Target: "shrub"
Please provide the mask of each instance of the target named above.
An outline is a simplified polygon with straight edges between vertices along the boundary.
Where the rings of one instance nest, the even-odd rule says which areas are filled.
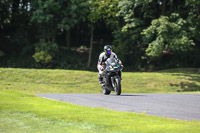
[[[48,65],[48,64],[53,62],[53,59],[56,53],[57,51],[58,53],[58,45],[55,43],[47,43],[43,40],[40,41],[40,42],[35,45],[35,55],[34,53],[33,57],[37,63],[41,63],[40,64],[45,66]]]

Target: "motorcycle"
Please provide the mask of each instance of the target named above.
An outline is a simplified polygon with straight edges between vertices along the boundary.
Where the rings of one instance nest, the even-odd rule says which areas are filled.
[[[103,81],[102,79],[103,83],[101,85],[103,93],[103,94],[108,95],[112,92],[110,91],[115,91],[117,96],[118,95],[122,94],[121,93],[121,72],[123,68],[120,66],[119,61],[118,59],[114,58],[108,58],[105,63],[106,65],[106,67],[104,71],[103,72]]]

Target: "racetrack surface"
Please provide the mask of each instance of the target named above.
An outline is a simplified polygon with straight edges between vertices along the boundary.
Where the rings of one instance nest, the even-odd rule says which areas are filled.
[[[76,104],[91,107],[104,107],[110,109],[119,111],[132,112],[140,113],[143,112],[150,115],[167,117],[172,118],[183,120],[200,120],[200,94],[190,93],[192,94],[178,93],[161,93],[163,94],[158,93],[154,94],[155,93],[131,93],[127,94],[122,94],[118,96],[114,94],[107,95],[99,94],[35,94],[41,97],[60,101]]]

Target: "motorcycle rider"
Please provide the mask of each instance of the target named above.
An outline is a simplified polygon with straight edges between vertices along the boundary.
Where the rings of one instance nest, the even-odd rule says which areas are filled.
[[[99,83],[102,84],[102,82],[103,76],[102,78],[103,74],[103,70],[105,69],[105,62],[108,58],[112,57],[110,58],[114,58],[117,59],[121,67],[123,67],[121,60],[118,59],[117,55],[113,52],[112,51],[112,47],[109,45],[105,45],[104,48],[104,52],[101,53],[98,60],[97,68],[99,72],[98,76],[99,78]],[[121,77],[121,71],[120,73],[120,79]]]

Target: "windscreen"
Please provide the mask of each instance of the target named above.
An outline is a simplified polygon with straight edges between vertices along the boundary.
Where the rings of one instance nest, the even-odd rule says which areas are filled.
[[[108,58],[106,62],[108,66],[109,65],[113,65],[117,64],[117,60],[114,58]]]

